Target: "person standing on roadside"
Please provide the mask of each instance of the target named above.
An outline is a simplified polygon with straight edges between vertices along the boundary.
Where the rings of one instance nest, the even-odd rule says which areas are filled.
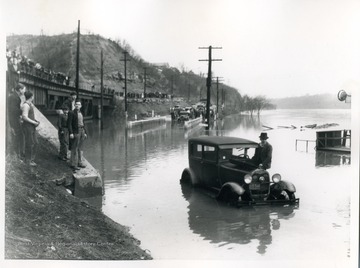
[[[70,95],[63,103],[61,107],[67,107],[69,112],[74,110],[75,108],[75,102],[77,95],[78,94],[74,91],[73,90],[70,94]],[[72,138],[71,140],[69,136],[68,139],[68,149],[71,150],[72,144]]]
[[[68,114],[69,110],[67,106],[66,105],[62,107],[62,110],[64,112],[59,114],[57,125],[58,127],[58,134],[60,145],[59,156],[58,158],[64,161],[65,161],[69,158],[67,156],[69,140],[68,122]]]
[[[84,119],[82,114],[80,110],[81,108],[81,101],[76,99],[75,105],[75,109],[69,112],[68,121],[68,128],[72,145],[71,150],[71,167],[74,171],[87,167],[83,163],[82,148],[84,142],[87,137],[87,132],[84,123]]]
[[[22,105],[25,100],[24,95],[26,88],[22,83],[18,83],[11,94],[9,95],[7,104],[8,108],[8,120],[10,127],[10,131],[12,139],[12,149],[15,154],[20,160],[24,160],[25,148],[24,133],[23,133],[21,121],[22,121],[21,116],[22,113],[21,108]]]
[[[22,106],[22,111],[23,127],[25,139],[25,161],[31,166],[38,166],[34,161],[35,157],[35,153],[37,142],[36,127],[41,123],[35,119],[35,107],[33,103],[32,104],[33,98],[33,93],[27,90],[24,94],[25,98],[25,102]]]

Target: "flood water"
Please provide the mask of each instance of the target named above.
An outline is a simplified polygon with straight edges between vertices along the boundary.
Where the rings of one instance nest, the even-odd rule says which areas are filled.
[[[237,115],[225,118],[210,130],[209,135],[237,136],[257,141],[260,132],[268,129],[269,143],[273,144],[273,159],[270,173],[280,173],[284,179],[293,182],[297,188],[296,196],[300,198],[300,206],[269,206],[237,208],[216,201],[213,196],[204,190],[183,186],[179,182],[182,171],[188,166],[187,138],[206,134],[202,127],[187,131],[177,125],[172,126],[170,122],[147,129],[142,129],[125,131],[124,125],[107,120],[105,128],[101,133],[97,120],[89,125],[90,136],[84,150],[85,157],[100,173],[104,181],[104,195],[100,204],[103,212],[115,221],[130,227],[130,232],[141,241],[141,247],[150,251],[153,259],[234,260],[324,260],[338,262],[350,260],[350,233],[351,163],[350,154],[322,153],[314,151],[315,143],[298,142],[296,149],[296,140],[316,140],[316,130],[301,127],[312,124],[318,125],[335,123],[339,125],[330,129],[351,129],[351,110],[276,110],[263,112],[261,116]]]

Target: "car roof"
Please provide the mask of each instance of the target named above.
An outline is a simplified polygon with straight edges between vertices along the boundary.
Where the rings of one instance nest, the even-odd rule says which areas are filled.
[[[241,138],[236,137],[224,136],[198,136],[200,137],[191,138],[190,137],[189,142],[193,142],[204,143],[211,145],[225,145],[240,144],[257,145],[259,144],[253,141]]]

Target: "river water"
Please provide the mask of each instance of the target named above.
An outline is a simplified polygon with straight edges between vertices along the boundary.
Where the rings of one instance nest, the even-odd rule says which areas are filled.
[[[296,149],[296,140],[316,140],[316,130],[302,127],[311,124],[339,124],[329,129],[351,129],[351,114],[350,110],[276,110],[262,112],[261,117],[246,115],[234,115],[221,120],[209,131],[209,135],[237,136],[257,141],[260,132],[267,130],[270,142],[274,147],[271,174],[276,172],[282,174],[283,179],[293,182],[297,188],[296,196],[300,198],[300,206],[265,206],[249,208],[237,208],[218,202],[207,191],[180,185],[179,180],[183,169],[188,166],[187,140],[191,137],[207,134],[202,127],[186,131],[182,126],[167,124],[155,125],[150,128],[126,131],[123,124],[107,120],[103,132],[99,128],[99,123],[95,121],[89,125],[90,136],[84,150],[85,157],[100,173],[104,181],[104,195],[100,203],[102,211],[115,221],[130,227],[130,232],[141,241],[141,247],[150,251],[154,259],[221,260],[275,261],[282,260],[346,262],[351,254],[350,249],[351,162],[350,154],[322,153],[314,151],[315,143],[298,142]]]

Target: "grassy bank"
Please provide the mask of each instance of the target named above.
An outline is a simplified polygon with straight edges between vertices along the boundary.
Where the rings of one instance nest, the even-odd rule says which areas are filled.
[[[72,260],[76,259],[91,260],[136,260],[151,259],[150,255],[140,247],[140,242],[129,233],[127,228],[116,223],[106,216],[102,212],[68,193],[64,186],[57,186],[55,180],[63,178],[71,179],[72,173],[67,163],[57,159],[57,151],[53,148],[49,148],[46,142],[39,140],[38,152],[36,160],[38,167],[30,167],[11,156],[6,156],[5,197],[5,259],[63,259]]]

